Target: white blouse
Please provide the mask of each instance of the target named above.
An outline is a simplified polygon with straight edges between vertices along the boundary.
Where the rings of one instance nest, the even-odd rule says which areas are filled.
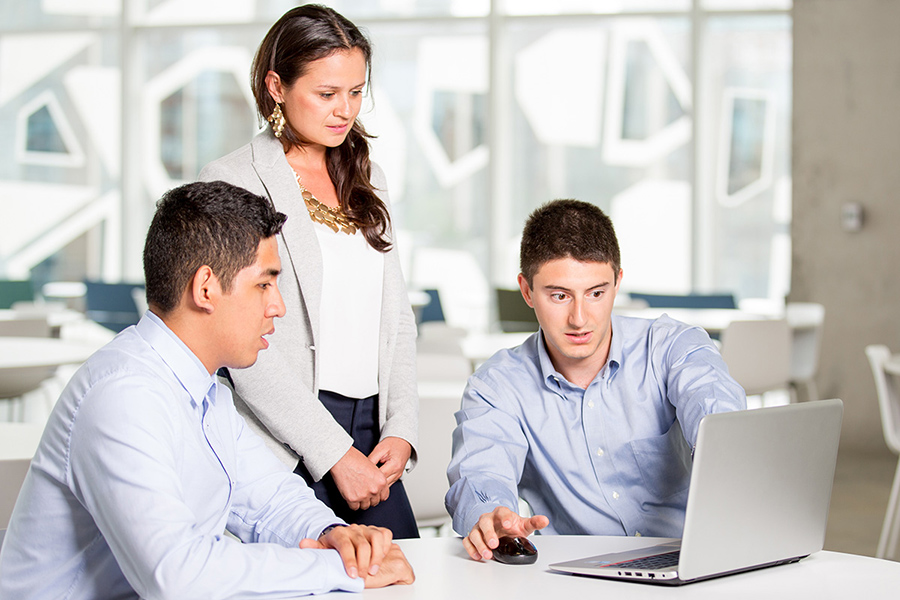
[[[322,255],[323,269],[323,280],[317,353],[319,373],[319,389],[335,392],[350,398],[360,399],[378,394],[378,357],[383,281],[384,255],[369,245],[361,231],[351,235],[334,231],[322,224],[314,224]]]

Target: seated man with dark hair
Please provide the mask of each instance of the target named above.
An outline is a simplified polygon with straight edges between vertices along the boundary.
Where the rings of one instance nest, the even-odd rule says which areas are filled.
[[[573,200],[555,200],[534,211],[527,221],[521,242],[519,286],[524,299],[535,311],[540,329],[519,347],[498,352],[470,377],[457,418],[446,505],[470,555],[475,560],[491,558],[501,536],[526,536],[539,529],[561,534],[681,536],[690,474],[691,452],[702,416],[746,408],[745,393],[733,379],[706,332],[663,316],[654,320],[612,316],[613,305],[622,277],[618,243],[611,221],[597,206]],[[527,518],[518,513],[518,498],[526,500],[536,514]]]
[[[285,308],[276,281],[281,268],[275,237],[286,218],[265,199],[223,182],[189,184],[168,192],[159,202],[144,247],[144,264],[149,312],[94,355],[76,373],[53,410],[19,496],[0,555],[0,598],[273,598],[412,582],[413,572],[387,529],[345,524],[267,449],[234,409],[231,393],[215,376],[220,367],[242,368],[252,365]],[[224,535],[226,529],[241,541]]]

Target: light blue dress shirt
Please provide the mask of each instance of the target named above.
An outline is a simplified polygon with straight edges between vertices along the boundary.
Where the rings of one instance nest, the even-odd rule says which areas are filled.
[[[364,580],[348,578],[336,550],[299,550],[302,537],[317,538],[325,526],[342,521],[316,499],[304,482],[277,460],[234,410],[230,391],[207,372],[197,357],[151,312],[135,326],[124,331],[87,361],[67,386],[53,410],[18,499],[0,555],[0,599],[235,598],[281,598],[333,590],[360,591]],[[226,528],[245,544],[223,535]]]
[[[747,401],[743,389],[729,375],[724,361],[704,330],[678,322],[665,315],[655,320],[612,316],[612,336],[608,361],[586,390],[572,384],[554,369],[539,331],[519,347],[498,352],[470,377],[457,418],[458,425],[453,435],[453,456],[447,472],[451,486],[445,501],[456,531],[466,536],[481,515],[503,505],[517,512],[519,496],[528,502],[535,514],[548,515],[550,522],[544,533],[681,537],[690,475],[691,453],[701,419],[707,414],[744,409]]]

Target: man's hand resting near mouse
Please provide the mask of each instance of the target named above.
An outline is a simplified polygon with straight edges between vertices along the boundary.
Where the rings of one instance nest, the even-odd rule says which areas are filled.
[[[464,546],[471,557],[475,560],[490,560],[493,556],[492,550],[499,546],[499,538],[503,536],[516,536],[527,537],[536,530],[542,529],[549,524],[549,519],[542,515],[536,515],[529,518],[524,518],[506,507],[498,507],[491,512],[483,514],[467,536],[463,540]]]

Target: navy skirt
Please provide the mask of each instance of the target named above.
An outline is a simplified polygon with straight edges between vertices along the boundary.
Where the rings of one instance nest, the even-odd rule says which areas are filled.
[[[319,482],[315,482],[301,460],[294,472],[302,477],[314,492],[317,498],[327,505],[342,519],[348,523],[385,527],[391,530],[395,539],[419,537],[414,515],[402,482],[398,480],[391,485],[389,499],[365,510],[351,510],[328,472]],[[333,392],[322,390],[319,394],[320,401],[353,439],[353,446],[368,457],[380,440],[380,431],[378,423],[378,395],[362,399],[352,399]]]

